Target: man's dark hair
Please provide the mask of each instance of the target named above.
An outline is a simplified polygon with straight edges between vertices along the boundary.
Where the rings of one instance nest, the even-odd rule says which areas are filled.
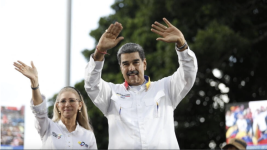
[[[125,44],[118,50],[117,57],[119,65],[120,65],[121,61],[121,54],[128,53],[138,52],[140,57],[143,62],[145,58],[145,54],[143,49],[139,44],[133,43],[127,43]]]

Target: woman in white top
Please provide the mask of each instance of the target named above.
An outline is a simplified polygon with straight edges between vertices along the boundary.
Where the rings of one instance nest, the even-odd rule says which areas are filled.
[[[40,134],[42,141],[42,148],[47,149],[97,149],[95,137],[92,128],[89,123],[89,119],[87,113],[87,109],[82,96],[78,90],[72,87],[64,87],[58,94],[56,101],[54,105],[53,116],[52,120],[47,117],[46,99],[41,95],[39,86],[37,69],[31,61],[31,67],[27,65],[20,61],[17,62],[14,62],[15,69],[21,73],[25,76],[30,79],[31,83],[32,91],[32,96],[31,107],[36,119],[37,119],[36,124],[35,124],[39,134]]]

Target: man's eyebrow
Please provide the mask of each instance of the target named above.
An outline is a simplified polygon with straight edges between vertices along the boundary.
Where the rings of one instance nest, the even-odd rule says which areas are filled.
[[[122,64],[127,63],[129,62],[127,61],[123,61]]]
[[[135,61],[133,62],[140,61],[140,59],[136,59],[132,61]]]
[[[135,59],[131,62],[136,62],[140,61],[140,59]],[[122,64],[129,63],[129,61],[123,61]]]

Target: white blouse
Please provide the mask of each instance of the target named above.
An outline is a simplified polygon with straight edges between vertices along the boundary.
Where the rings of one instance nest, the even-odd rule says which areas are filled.
[[[35,126],[38,132],[41,137],[42,143],[42,148],[45,149],[97,149],[96,140],[93,132],[84,128],[77,123],[76,129],[74,131],[70,132],[68,131],[66,127],[62,122],[61,120],[57,122],[52,121],[47,115],[46,101],[44,97],[43,96],[43,101],[41,104],[34,106],[32,100],[31,103],[31,108],[34,115],[36,119]]]

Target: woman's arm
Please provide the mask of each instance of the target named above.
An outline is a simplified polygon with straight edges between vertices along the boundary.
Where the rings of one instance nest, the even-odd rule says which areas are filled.
[[[31,67],[27,65],[20,61],[16,62],[14,62],[14,66],[17,68],[14,68],[25,76],[30,79],[31,83],[32,92],[32,96],[33,104],[36,105],[41,104],[43,100],[42,99],[42,98],[39,87],[38,76],[37,68],[34,65],[32,61],[31,63]]]
[[[47,113],[45,97],[41,95],[40,88],[39,90],[38,74],[37,69],[34,65],[32,61],[31,63],[31,67],[27,65],[20,61],[16,62],[14,62],[15,69],[21,73],[28,78],[29,78],[31,82],[32,94],[31,108],[34,115],[37,120],[35,124],[35,126],[37,130],[41,137],[42,138],[43,138],[47,131],[49,127],[49,118],[47,117]]]

